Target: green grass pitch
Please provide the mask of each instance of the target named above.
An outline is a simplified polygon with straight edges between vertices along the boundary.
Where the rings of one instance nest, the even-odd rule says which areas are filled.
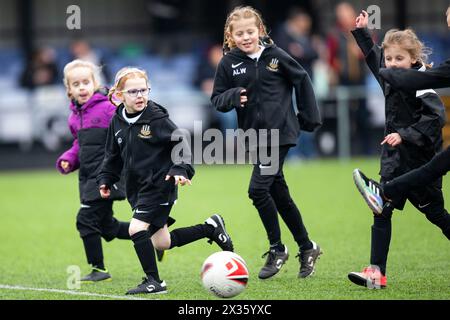
[[[375,159],[358,159],[343,163],[327,160],[286,164],[285,171],[291,194],[299,207],[311,238],[320,244],[324,253],[317,265],[316,273],[311,279],[297,279],[299,264],[295,256],[298,249],[286,227],[281,221],[283,239],[291,253],[289,260],[278,275],[266,281],[257,280],[257,274],[264,261],[261,256],[269,246],[260,220],[247,195],[247,188],[251,170],[251,166],[197,166],[197,173],[192,186],[180,188],[179,199],[171,214],[177,221],[174,228],[200,223],[213,213],[222,213],[235,245],[236,252],[246,260],[250,273],[248,288],[236,298],[270,300],[287,299],[450,299],[450,244],[438,228],[429,223],[423,215],[408,204],[403,212],[397,211],[393,217],[393,233],[388,264],[388,288],[384,290],[371,290],[353,285],[347,279],[347,272],[358,271],[368,264],[370,251],[370,230],[372,216],[353,184],[352,169],[358,167],[370,176],[377,177],[379,162]],[[63,176],[55,171],[24,171],[0,173],[0,299],[109,299],[114,297],[75,295],[59,292],[19,290],[7,289],[4,285],[67,290],[67,266],[80,265],[83,274],[89,271],[81,242],[75,227],[75,218],[79,206],[78,197],[77,174]],[[217,299],[203,289],[199,275],[201,266],[205,258],[219,249],[203,240],[184,247],[171,250],[159,266],[161,278],[167,281],[169,294],[144,299]],[[113,277],[112,282],[82,285],[80,291],[104,295],[121,296],[130,288],[139,283],[143,274],[130,241],[116,240],[104,244],[105,262]],[[116,218],[128,221],[132,214],[127,202],[123,201],[115,205]],[[450,202],[450,179],[446,177],[443,188],[448,209]]]

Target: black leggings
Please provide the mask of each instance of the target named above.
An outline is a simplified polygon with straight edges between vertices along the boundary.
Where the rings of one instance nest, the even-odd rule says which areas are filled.
[[[429,221],[441,229],[442,233],[450,240],[450,214],[444,209],[444,201],[441,189],[433,186],[428,186],[412,190],[407,193],[407,197],[398,201],[404,204],[407,198],[420,212],[422,212]],[[379,266],[382,273],[385,274],[388,255],[391,237],[391,219],[394,208],[394,203],[387,202],[381,215],[374,215],[374,222],[371,231],[371,264]]]
[[[254,167],[248,191],[249,197],[258,211],[271,245],[281,242],[281,233],[278,218],[278,212],[292,234],[299,247],[310,244],[308,234],[303,222],[299,210],[290,195],[288,187],[286,183],[282,169],[285,158],[289,150],[289,146],[281,146],[279,149],[279,166],[278,171],[274,174],[264,174],[261,168],[259,160]]]

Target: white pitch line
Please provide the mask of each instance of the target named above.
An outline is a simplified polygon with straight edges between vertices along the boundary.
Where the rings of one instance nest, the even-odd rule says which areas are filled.
[[[48,292],[66,294],[71,295],[88,296],[108,298],[114,299],[135,300],[151,300],[149,299],[134,297],[115,295],[111,295],[95,293],[79,291],[69,290],[56,289],[46,288],[38,288],[19,286],[15,286],[0,284],[0,289],[18,290],[27,291],[33,291]]]

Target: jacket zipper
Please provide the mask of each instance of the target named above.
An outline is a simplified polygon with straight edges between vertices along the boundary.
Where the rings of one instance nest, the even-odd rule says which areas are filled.
[[[258,60],[256,60],[255,63],[256,72],[255,73],[256,91],[256,103],[255,107],[257,108],[257,128],[254,129],[259,129],[260,125],[260,117],[259,96],[260,90],[259,79],[259,75]]]
[[[80,115],[80,129],[83,129],[83,113],[81,109],[81,107],[78,111]]]
[[[128,133],[128,145],[127,152],[128,150],[129,160],[128,162],[129,166],[129,171],[132,167],[132,150],[131,152],[132,146],[132,141],[131,143],[132,135],[132,131],[133,125],[131,124],[129,124]]]

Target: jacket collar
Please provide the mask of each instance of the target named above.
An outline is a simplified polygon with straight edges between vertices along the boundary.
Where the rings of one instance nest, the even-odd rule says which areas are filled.
[[[98,103],[103,102],[108,100],[107,94],[107,90],[105,87],[105,90],[101,89],[95,92],[91,98],[85,103],[83,105],[79,105],[75,100],[72,100],[69,107],[72,112],[77,113],[81,111],[85,111],[87,109],[92,107]]]
[[[142,114],[139,119],[135,122],[136,124],[141,123],[146,123],[159,119],[164,118],[168,118],[169,116],[167,109],[166,109],[160,105],[151,100],[149,100]],[[118,107],[116,111],[116,115],[117,115],[119,119],[126,122],[126,121],[123,117],[123,110],[125,107],[122,102]]]
[[[242,59],[251,59],[248,55],[238,48],[236,47],[232,49],[227,53],[225,54],[228,55],[235,56]],[[276,45],[263,42],[262,42],[264,49],[264,50],[261,55],[261,57],[265,55],[267,53],[267,49],[274,48],[276,47]]]

